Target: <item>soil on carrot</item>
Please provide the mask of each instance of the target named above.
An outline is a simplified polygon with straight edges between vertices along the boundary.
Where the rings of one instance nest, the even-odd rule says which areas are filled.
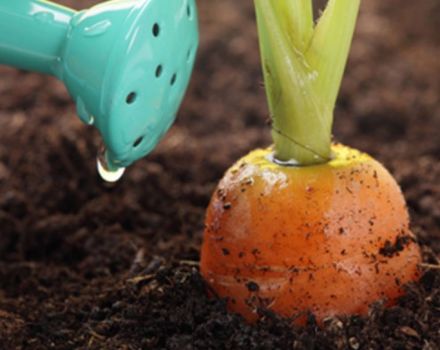
[[[114,186],[104,185],[96,175],[95,158],[98,142],[95,132],[82,125],[75,115],[74,107],[63,86],[52,78],[0,67],[0,349],[138,349],[142,348],[163,349],[438,349],[440,342],[440,186],[440,79],[440,38],[439,31],[440,5],[438,1],[369,0],[364,2],[350,61],[336,112],[335,136],[338,140],[372,154],[389,168],[402,187],[412,216],[412,229],[423,246],[424,254],[423,276],[393,308],[385,309],[378,302],[367,317],[331,318],[319,329],[311,317],[307,327],[293,329],[289,323],[263,311],[262,321],[252,327],[225,310],[225,301],[208,298],[198,270],[199,253],[205,208],[219,178],[234,161],[255,147],[266,146],[270,141],[267,110],[263,89],[252,1],[224,1],[199,1],[201,44],[195,73],[177,122],[160,146],[148,157],[131,167],[122,181]],[[62,1],[77,7],[91,5],[91,1]],[[394,255],[397,242],[389,242]]]

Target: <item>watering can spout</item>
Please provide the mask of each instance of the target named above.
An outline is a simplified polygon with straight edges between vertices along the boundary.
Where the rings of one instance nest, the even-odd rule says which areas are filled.
[[[195,0],[115,0],[102,3],[87,10],[77,11],[43,0],[0,1],[0,63],[55,76],[63,82],[75,102],[78,116],[86,124],[95,126],[99,130],[106,148],[105,156],[98,156],[98,170],[120,174],[127,166],[151,152],[173,123],[187,87],[193,67],[198,41],[197,14]]]

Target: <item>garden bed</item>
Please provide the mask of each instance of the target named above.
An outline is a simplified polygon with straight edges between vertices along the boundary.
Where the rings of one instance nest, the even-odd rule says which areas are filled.
[[[252,149],[270,143],[270,130],[262,80],[252,1],[199,1],[201,44],[193,78],[177,122],[165,139],[151,155],[129,168],[122,181],[112,186],[104,184],[94,171],[98,136],[76,119],[74,105],[61,84],[52,78],[0,67],[0,349],[68,349],[75,348],[136,349],[140,348],[193,349],[224,348],[293,349],[438,349],[440,342],[440,273],[438,257],[440,253],[440,63],[440,5],[439,1],[364,0],[350,60],[336,112],[335,136],[337,140],[372,154],[389,168],[402,187],[412,216],[412,228],[423,246],[425,262],[421,282],[411,287],[396,307],[386,310],[375,304],[366,318],[330,319],[321,330],[311,321],[307,327],[292,329],[289,324],[268,314],[255,326],[247,325],[239,316],[228,314],[222,301],[209,299],[197,270],[205,209],[216,184],[231,163]],[[92,0],[63,2],[78,7],[92,4]]]

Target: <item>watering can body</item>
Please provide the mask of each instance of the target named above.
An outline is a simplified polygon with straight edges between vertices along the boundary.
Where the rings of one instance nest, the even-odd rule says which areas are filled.
[[[98,127],[106,147],[105,160],[109,169],[123,168],[150,152],[173,123],[188,84],[193,67],[198,41],[197,14],[195,0],[119,0],[109,1],[79,12],[44,0],[0,0],[0,63],[32,71],[53,75],[63,81],[76,104],[78,116],[86,123]]]

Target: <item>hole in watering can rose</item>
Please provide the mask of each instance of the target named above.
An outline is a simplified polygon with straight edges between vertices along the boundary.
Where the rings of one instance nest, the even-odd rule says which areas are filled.
[[[136,140],[133,144],[133,147],[138,147],[142,142],[144,138],[142,135],[141,137],[140,137],[137,139]]]
[[[187,8],[187,15],[190,19],[192,15],[192,10],[190,5],[188,3]]]
[[[163,69],[162,65],[158,65],[155,72],[155,75],[158,79],[162,74]]]
[[[152,28],[152,32],[154,37],[158,37],[160,33],[160,27],[158,23],[154,23],[153,27]]]
[[[192,48],[189,48],[187,52],[187,56],[186,58],[188,63],[189,63],[191,58],[192,52]]]
[[[172,77],[171,76],[170,85],[174,85],[175,83],[177,78],[177,74],[175,72]]]
[[[127,95],[126,99],[126,103],[128,104],[132,104],[136,99],[137,95],[135,92],[131,92]]]

